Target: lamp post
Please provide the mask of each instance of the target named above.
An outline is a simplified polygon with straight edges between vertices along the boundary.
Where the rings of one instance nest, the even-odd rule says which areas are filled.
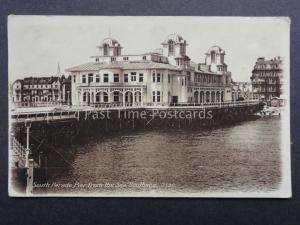
[[[26,119],[25,123],[26,131],[26,148],[25,150],[26,154],[26,158],[25,167],[29,168],[28,167],[29,158],[31,157],[31,151],[29,147],[30,143],[29,137],[31,124],[29,121],[29,119]]]
[[[33,175],[34,161],[32,157],[31,151],[29,147],[29,135],[31,124],[28,118],[25,122],[26,132],[26,157],[25,168],[27,168],[27,177],[26,194],[28,195],[32,195],[33,193]]]

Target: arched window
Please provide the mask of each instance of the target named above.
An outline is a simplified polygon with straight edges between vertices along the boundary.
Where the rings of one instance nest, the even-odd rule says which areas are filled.
[[[170,40],[168,44],[169,44],[169,55],[174,55],[174,41]]]
[[[199,92],[197,91],[195,92],[194,93],[194,101],[195,103],[199,103]]]
[[[104,56],[108,56],[109,54],[109,48],[108,44],[104,44],[103,47],[103,54]]]
[[[216,54],[213,50],[211,53],[211,62],[214,63],[215,62]]]

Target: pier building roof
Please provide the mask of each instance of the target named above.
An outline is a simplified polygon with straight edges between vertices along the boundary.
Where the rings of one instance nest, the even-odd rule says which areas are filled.
[[[66,78],[64,75],[61,77],[56,76],[42,77],[26,77],[23,79],[18,79],[13,83],[20,82],[25,85],[27,84],[31,85],[36,84],[52,84],[53,82],[57,82],[59,81],[63,83],[67,83],[70,82],[70,77]]]
[[[144,69],[163,69],[176,70],[180,70],[179,68],[170,64],[153,62],[154,61],[145,61],[141,62],[137,61],[132,61],[128,62],[123,62],[103,63],[97,63],[91,62],[93,63],[88,63],[77,66],[67,69],[68,72],[90,71],[97,71],[103,69],[124,69],[122,70],[131,69],[139,70]]]

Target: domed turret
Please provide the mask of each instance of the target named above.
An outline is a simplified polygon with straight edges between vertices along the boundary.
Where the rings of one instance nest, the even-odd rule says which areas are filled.
[[[206,54],[206,58],[205,59],[206,65],[209,65],[212,72],[222,73],[227,72],[227,66],[224,61],[225,51],[220,47],[215,45],[215,46],[210,47]]]
[[[105,56],[117,56],[121,55],[121,48],[122,48],[120,44],[116,39],[112,38],[105,38],[102,42],[100,46],[98,46],[98,47],[100,51],[100,55]]]
[[[181,65],[185,61],[181,59],[184,59],[186,55],[186,48],[187,44],[186,42],[181,35],[175,33],[173,34],[168,35],[164,42],[162,43],[163,47],[163,55],[167,57],[173,57],[176,62],[177,65]],[[178,59],[181,58],[180,60],[175,60],[177,59]]]

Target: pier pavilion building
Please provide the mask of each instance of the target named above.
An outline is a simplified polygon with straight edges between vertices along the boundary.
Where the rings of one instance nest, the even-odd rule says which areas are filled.
[[[225,51],[218,46],[214,46],[209,49],[206,54],[205,63],[195,63],[187,56],[186,51],[188,44],[179,34],[170,34],[162,43],[162,48],[149,53],[134,55],[122,55],[122,46],[116,39],[110,38],[104,39],[98,48],[99,54],[92,57],[93,61],[88,63],[77,66],[67,69],[72,77],[72,105],[90,105],[102,103],[114,103],[124,105],[167,105],[171,103],[205,103],[231,101],[231,73],[227,71],[227,66],[225,63]]]

